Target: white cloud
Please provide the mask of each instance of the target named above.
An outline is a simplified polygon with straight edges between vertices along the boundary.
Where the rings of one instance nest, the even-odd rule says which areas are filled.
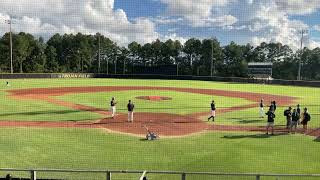
[[[309,13],[319,12],[320,6],[319,0],[211,0],[153,0],[159,1],[165,4],[167,9],[161,16],[151,17],[141,17],[130,21],[124,9],[114,9],[114,0],[80,0],[76,1],[58,0],[0,0],[0,21],[4,19],[8,19],[10,14],[14,21],[13,30],[16,32],[23,31],[31,33],[37,36],[41,36],[48,37],[55,33],[75,33],[80,32],[88,34],[94,34],[98,32],[103,34],[122,45],[135,41],[142,43],[150,42],[158,38],[163,40],[171,38],[183,41],[187,38],[178,36],[177,34],[194,34],[195,38],[203,37],[203,34],[196,34],[195,30],[201,33],[205,30],[211,31],[217,29],[221,32],[237,35],[238,31],[241,30],[242,42],[252,42],[255,46],[263,42],[278,42],[288,45],[297,50],[300,46],[300,36],[299,31],[302,29],[308,29],[316,31],[320,31],[320,24],[310,27],[304,22],[300,20],[295,20],[293,15],[298,15],[307,18]],[[319,47],[319,39],[306,35],[304,43],[308,48]],[[168,26],[168,33],[160,34],[156,33],[156,25],[164,25],[160,28]],[[9,30],[8,25],[0,22],[0,34],[2,34]],[[188,26],[188,28],[178,26],[180,25]]]
[[[151,17],[148,19],[157,24],[176,24],[183,21],[183,19],[181,18],[163,17],[165,16],[158,16],[153,18]]]
[[[129,21],[125,12],[121,9],[114,9],[114,0],[81,0],[76,2],[60,0],[44,0],[40,1],[34,0],[21,0],[17,1],[3,0],[0,3],[0,18],[7,19],[10,15],[15,23],[13,26],[15,32],[24,31],[35,35],[48,37],[54,33],[75,33],[80,32],[88,34],[94,34],[99,32],[114,40],[120,44],[124,45],[132,41],[137,41],[140,43],[150,42],[160,36],[155,30],[155,24],[146,18],[139,18],[133,21]],[[1,28],[0,33],[2,34],[8,29],[4,27],[5,28]]]
[[[289,13],[286,11],[280,11],[278,3],[275,0],[274,2],[268,1],[270,2],[260,3],[260,7],[256,9],[253,17],[249,21],[249,30],[254,34],[251,39],[252,45],[258,45],[262,42],[278,42],[289,45],[292,49],[296,50],[300,48],[300,44],[301,38],[300,31],[309,28],[309,26],[303,22],[299,20],[293,20],[289,18]],[[304,46],[312,48],[312,46],[315,46],[315,42],[311,41],[307,34],[303,40]]]
[[[303,15],[310,14],[314,12],[318,9],[320,9],[320,5],[319,0],[275,0],[275,2],[277,5],[280,11],[284,11],[288,13],[288,14],[297,15]]]
[[[169,15],[182,17],[194,27],[198,27],[223,26],[231,25],[237,22],[237,18],[231,15],[220,15],[215,13],[216,8],[224,7],[232,3],[237,1],[235,0],[173,0],[159,0],[168,5],[168,11]]]
[[[309,48],[312,49],[316,48],[320,48],[320,42],[318,41],[310,40],[308,44],[309,44]]]
[[[320,32],[320,25],[315,25],[314,24],[313,29]]]
[[[172,40],[177,40],[181,42],[183,44],[189,39],[184,37],[179,36],[175,33],[171,33],[173,34],[166,35],[160,39],[164,41],[171,39]]]

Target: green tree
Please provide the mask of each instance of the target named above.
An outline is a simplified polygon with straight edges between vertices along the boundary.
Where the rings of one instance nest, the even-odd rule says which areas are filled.
[[[247,67],[246,52],[248,51],[246,46],[238,45],[234,42],[231,42],[229,45],[225,46],[223,50],[224,58],[224,63],[223,67],[220,71],[220,74],[236,77],[246,77],[247,75]]]
[[[45,50],[46,59],[45,68],[45,72],[53,73],[55,72],[59,72],[59,64],[57,60],[57,55],[55,47],[51,46],[47,46]]]
[[[181,59],[182,63],[181,63],[186,70],[186,73],[189,74],[196,74],[196,68],[194,68],[195,64],[199,64],[201,57],[201,48],[202,44],[200,40],[194,38],[187,40],[184,45],[183,50],[183,51],[185,55],[184,58]]]
[[[23,73],[23,65],[26,60],[28,56],[30,56],[32,52],[35,47],[33,44],[34,42],[34,38],[31,34],[27,34],[22,32],[20,33],[15,35],[14,33],[13,38],[13,42],[15,46],[14,51],[14,56],[18,63],[19,67],[19,72],[22,73]]]
[[[200,68],[201,75],[211,75],[211,67],[212,69],[213,75],[218,74],[220,73],[217,71],[223,62],[223,52],[219,42],[216,38],[212,39],[205,39],[202,41],[201,52],[201,59],[198,65]]]
[[[0,72],[9,72],[10,70],[10,52],[9,33],[7,33],[3,35],[3,36],[0,40]]]

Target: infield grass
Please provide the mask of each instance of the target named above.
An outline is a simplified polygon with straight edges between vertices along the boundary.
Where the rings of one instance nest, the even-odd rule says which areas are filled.
[[[225,106],[220,108],[239,106],[253,103],[244,99],[219,96],[212,95],[214,96],[192,93],[188,93],[173,91],[164,91],[156,90],[152,91],[148,90],[131,90],[129,91],[120,91],[97,93],[86,93],[70,95],[59,97],[59,99],[70,102],[83,104],[88,106],[101,108],[108,110],[110,106],[111,97],[116,97],[117,105],[117,111],[123,113],[127,112],[126,106],[128,102],[128,100],[132,100],[135,105],[135,112],[154,112],[178,114],[189,114],[197,112],[210,112],[210,108],[211,98],[218,102],[223,102],[223,106]],[[170,100],[152,101],[139,99],[135,98],[142,96],[160,96],[173,98]]]

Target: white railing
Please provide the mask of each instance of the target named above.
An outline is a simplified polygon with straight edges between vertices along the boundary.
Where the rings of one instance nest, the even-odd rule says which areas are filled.
[[[316,177],[320,179],[320,174],[266,174],[260,173],[262,174],[256,173],[225,173],[203,172],[189,172],[167,171],[157,171],[135,170],[77,170],[55,169],[0,169],[0,172],[29,172],[31,176],[29,176],[31,180],[37,180],[37,173],[40,172],[44,172],[73,173],[98,173],[105,174],[105,176],[106,180],[111,180],[112,178],[111,174],[120,174],[124,173],[125,174],[141,174],[139,180],[143,180],[144,177],[147,177],[148,174],[159,174],[180,175],[180,179],[182,180],[186,180],[188,176],[189,175],[193,175],[218,176],[223,177],[223,176],[246,177],[252,177],[252,179],[259,180],[263,177],[299,177],[314,178]]]

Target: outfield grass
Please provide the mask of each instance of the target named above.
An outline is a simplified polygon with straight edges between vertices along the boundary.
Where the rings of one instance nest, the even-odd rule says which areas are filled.
[[[6,92],[0,90],[0,97],[1,101],[0,108],[0,120],[11,121],[74,121],[89,120],[93,120],[103,117],[98,114],[85,112],[52,104],[44,101],[30,100],[20,100],[14,99],[8,96]]]
[[[271,85],[247,84],[199,81],[155,80],[137,80],[115,79],[27,79],[25,80],[10,80],[12,87],[5,87],[5,81],[3,81],[3,85],[0,89],[0,98],[4,100],[0,105],[0,120],[35,120],[39,121],[46,120],[54,121],[77,120],[88,120],[101,118],[101,116],[95,113],[85,112],[81,112],[67,108],[43,102],[39,102],[32,100],[17,101],[6,96],[5,90],[12,89],[59,87],[84,86],[150,86],[200,88],[205,89],[213,89],[252,92],[280,95],[293,96],[299,99],[297,103],[300,103],[302,108],[306,106],[308,107],[312,116],[311,127],[320,127],[319,117],[320,109],[319,103],[320,101],[320,88],[300,87]],[[116,93],[105,93],[85,94],[73,95],[64,98],[73,101],[74,98],[79,102],[85,104],[103,108],[107,110],[109,105],[110,97],[115,96],[121,101],[118,108],[121,111],[127,100],[134,97],[138,93],[132,94],[126,94],[121,91]],[[182,97],[185,95],[180,92],[176,94],[179,101],[164,102],[159,103],[150,103],[147,108],[153,109],[158,107],[165,108],[170,107],[174,108],[179,107],[190,106],[190,112],[196,112],[202,109],[201,111],[207,111],[212,96],[198,95]],[[224,114],[218,117],[218,123],[244,125],[265,125],[265,119],[256,118],[258,115],[257,107],[252,109]],[[247,100],[232,98],[215,97],[216,101],[217,107],[227,107],[240,102],[247,103]],[[279,107],[277,114],[276,123],[283,124],[285,120],[283,113],[284,107]],[[187,111],[182,108],[179,109],[163,110],[171,113],[183,114]],[[163,92],[159,91],[160,94],[169,94],[173,96],[172,92]],[[139,104],[141,100],[133,100]],[[149,91],[150,94],[157,95]],[[294,107],[296,104],[292,104]]]
[[[286,135],[268,136],[258,133],[210,132],[181,138],[163,139],[156,141],[144,141],[139,138],[107,133],[102,130],[78,129],[14,128],[1,128],[0,135],[0,154],[6,155],[1,157],[0,167],[13,168],[25,168],[30,169],[34,168],[97,169],[161,170],[178,171],[195,171],[253,173],[319,173],[320,165],[320,157],[318,152],[320,147],[320,142],[314,141],[313,137],[298,135]],[[168,179],[160,175],[157,179]]]

